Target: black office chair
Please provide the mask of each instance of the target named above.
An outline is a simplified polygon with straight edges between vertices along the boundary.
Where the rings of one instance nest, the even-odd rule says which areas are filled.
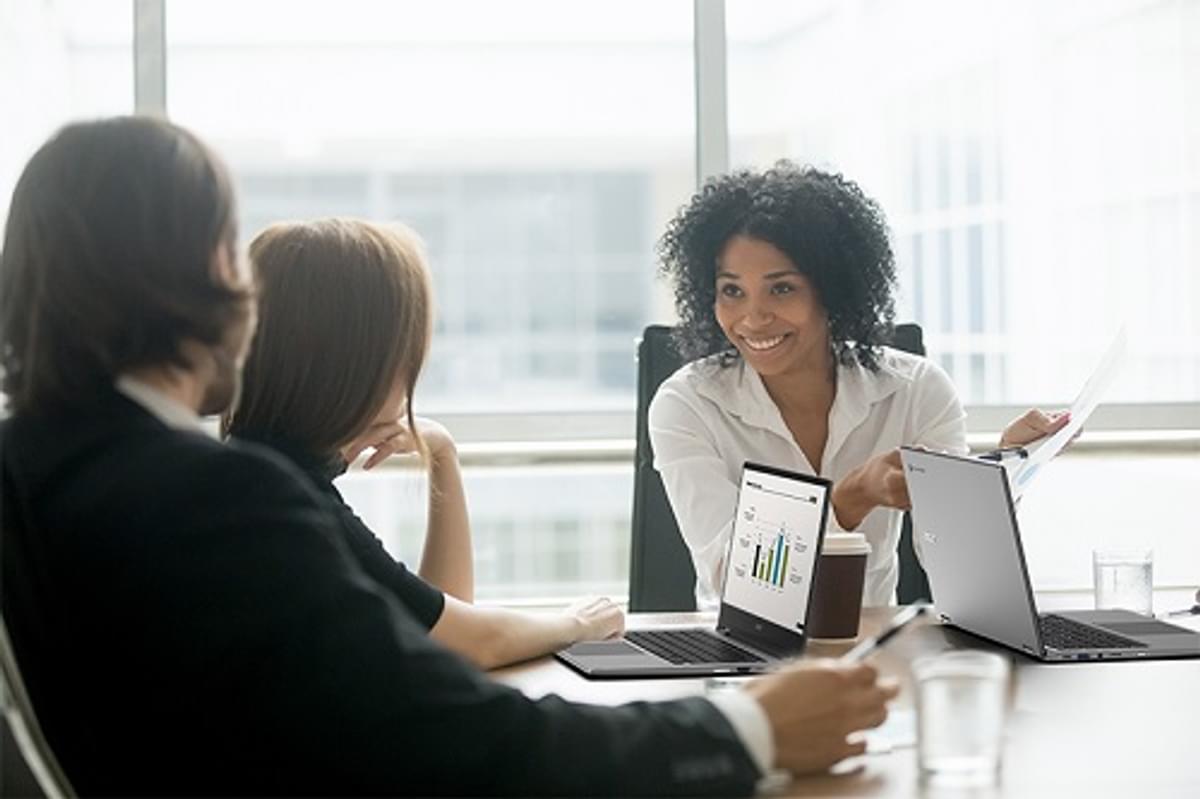
[[[899,540],[897,546],[898,570],[897,600],[901,604],[910,604],[920,601],[932,601],[932,594],[927,575],[924,569],[917,558],[913,544],[911,514],[904,513]],[[926,355],[921,326],[914,323],[906,323],[894,326],[891,345],[896,349],[920,356]]]
[[[2,742],[3,767],[0,771],[0,795],[16,797],[36,796],[48,799],[63,799],[76,795],[45,740],[29,700],[4,623],[0,618],[0,703],[3,709]]]
[[[683,540],[660,477],[653,465],[654,457],[647,426],[648,407],[659,385],[685,363],[671,343],[672,327],[652,324],[645,329],[637,347],[638,371],[635,471],[631,549],[629,609],[633,612],[692,611],[696,609],[695,594],[696,577],[690,554]],[[899,572],[898,601],[905,605],[931,596],[927,578],[913,550],[910,518],[905,514],[898,549]],[[915,324],[907,323],[895,326],[892,341],[894,348],[923,356],[925,352],[921,328]]]
[[[635,472],[632,525],[629,610],[636,611],[696,611],[695,589],[696,577],[690,553],[684,542],[660,477],[653,465],[654,457],[648,431],[647,417],[649,405],[662,382],[685,363],[671,342],[672,327],[652,324],[646,328],[637,346],[638,363]]]

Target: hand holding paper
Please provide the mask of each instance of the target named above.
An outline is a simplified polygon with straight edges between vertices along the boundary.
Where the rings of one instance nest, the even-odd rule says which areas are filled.
[[[1069,421],[1055,433],[1026,448],[1028,457],[1009,468],[1008,474],[1013,500],[1019,499],[1041,468],[1058,454],[1079,432],[1088,418],[1099,404],[1101,398],[1112,382],[1125,355],[1127,338],[1124,325],[1118,331],[1113,341],[1075,399],[1069,411]]]

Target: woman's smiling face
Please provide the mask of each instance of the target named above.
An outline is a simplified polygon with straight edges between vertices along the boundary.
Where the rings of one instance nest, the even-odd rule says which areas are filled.
[[[729,240],[717,259],[715,315],[719,325],[747,363],[762,376],[773,376],[788,372],[808,362],[823,366],[830,350],[827,315],[811,283],[782,251],[769,242],[738,234]]]

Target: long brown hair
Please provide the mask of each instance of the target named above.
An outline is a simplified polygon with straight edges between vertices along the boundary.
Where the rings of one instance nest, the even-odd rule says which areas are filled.
[[[412,397],[431,338],[431,286],[420,239],[408,228],[347,219],[330,219],[276,224],[261,232],[250,245],[250,258],[259,295],[259,325],[244,369],[241,402],[222,422],[226,435],[285,441],[320,456],[331,456],[342,446],[365,432],[380,412],[399,375],[405,382],[408,425],[415,431]]]
[[[128,369],[174,363],[186,367],[179,346],[185,338],[208,344],[220,343],[227,329],[247,312],[248,292],[225,284],[214,273],[214,255],[224,246],[232,258],[235,243],[234,198],[227,172],[216,156],[188,131],[164,121],[143,117],[123,117],[66,126],[49,139],[27,163],[13,195],[0,262],[0,365],[3,369],[2,387],[14,412],[88,406],[98,391]]]

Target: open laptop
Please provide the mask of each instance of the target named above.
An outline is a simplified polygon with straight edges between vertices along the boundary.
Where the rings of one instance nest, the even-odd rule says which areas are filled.
[[[752,673],[763,671],[781,659],[801,653],[805,644],[805,623],[816,561],[820,550],[829,509],[831,483],[825,479],[747,462],[743,467],[730,542],[725,561],[725,580],[716,628],[679,627],[628,631],[622,639],[578,643],[556,654],[560,660],[591,678],[632,678]]]
[[[1045,661],[1071,661],[1200,657],[1200,633],[1126,610],[1084,610],[1039,614],[1035,604],[1007,476],[1001,463],[904,448],[900,449],[912,506],[913,536],[929,578],[936,612],[945,623]]]

